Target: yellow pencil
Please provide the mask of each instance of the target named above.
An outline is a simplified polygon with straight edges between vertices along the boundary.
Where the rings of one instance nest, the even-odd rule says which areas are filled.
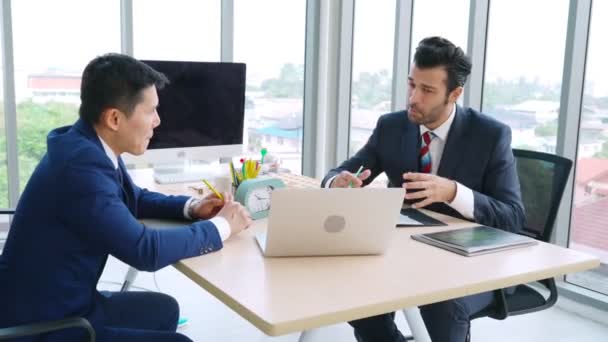
[[[204,179],[202,180],[207,187],[220,199],[222,200],[224,199],[222,195],[206,180]]]
[[[255,164],[253,160],[248,160],[247,163],[247,174],[248,178],[255,178]]]

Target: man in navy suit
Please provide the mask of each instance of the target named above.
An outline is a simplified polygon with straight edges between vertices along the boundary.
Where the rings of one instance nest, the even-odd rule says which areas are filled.
[[[165,76],[131,57],[117,54],[109,54],[94,59],[87,66],[82,75],[80,118],[74,125],[53,130],[47,137],[47,151],[32,175],[19,201],[0,263],[0,327],[79,316],[87,318],[95,329],[98,341],[191,341],[176,331],[179,309],[177,302],[170,296],[151,292],[100,293],[95,289],[109,254],[140,270],[155,271],[182,259],[216,251],[222,248],[224,240],[248,227],[252,223],[248,212],[227,193],[224,200],[209,196],[201,200],[182,196],[167,196],[137,187],[130,178],[120,157],[125,152],[137,155],[144,153],[153,134],[153,129],[159,125],[157,90],[168,82]],[[149,229],[137,220],[143,218],[190,219],[195,221],[182,227],[163,230]],[[44,341],[81,341],[85,333],[76,328],[42,336]]]
[[[471,62],[460,48],[440,37],[430,37],[421,41],[416,50],[409,78],[409,97],[408,110],[382,115],[368,142],[355,155],[327,174],[322,185],[326,187],[347,187],[350,182],[356,187],[365,186],[381,173],[386,172],[390,186],[403,186],[406,190],[405,199],[414,202],[414,208],[425,208],[517,233],[523,225],[524,212],[514,158],[511,148],[511,133],[509,127],[470,108],[462,108],[456,104],[471,69]],[[493,294],[488,292],[419,307],[423,318],[433,342],[464,342],[469,331],[470,316],[493,303]],[[405,341],[394,322],[394,312],[350,322],[359,341]],[[366,169],[357,177],[352,173],[361,166]]]

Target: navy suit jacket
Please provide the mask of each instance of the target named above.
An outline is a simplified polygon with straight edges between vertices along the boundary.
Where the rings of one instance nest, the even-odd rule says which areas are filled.
[[[510,231],[517,232],[523,227],[524,213],[515,161],[511,148],[511,132],[509,127],[489,117],[474,110],[457,106],[455,116],[447,138],[437,175],[454,180],[474,191],[474,220],[479,223]],[[370,138],[360,151],[336,168],[330,171],[324,179],[322,185],[343,170],[354,172],[362,165],[373,173],[363,184],[368,184],[381,173],[385,172],[389,180],[389,186],[401,187],[403,183],[402,175],[406,172],[419,172],[420,127],[408,119],[406,110],[381,116]],[[461,214],[444,203],[435,203],[426,208],[443,213],[462,218]]]
[[[168,196],[138,188],[128,175],[120,157],[118,163],[123,175],[124,193],[121,187],[117,171],[105,152],[92,126],[79,119],[73,126],[56,129],[48,135],[46,153],[32,175],[18,203],[4,251],[0,258],[0,328],[23,323],[57,319],[73,316],[83,316],[89,319],[98,332],[104,324],[104,314],[99,304],[100,295],[95,289],[109,254],[140,270],[154,271],[180,260],[221,249],[223,245],[216,227],[210,221],[198,221],[182,227],[164,230],[150,229],[139,222],[138,218],[152,218],[183,219],[183,209],[188,197],[182,196]],[[66,336],[58,340],[70,340]]]

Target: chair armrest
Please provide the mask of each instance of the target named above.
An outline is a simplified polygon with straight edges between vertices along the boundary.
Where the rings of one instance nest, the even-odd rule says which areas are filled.
[[[15,213],[15,210],[13,209],[3,209],[5,210],[0,210],[0,215],[11,215]]]
[[[88,333],[89,337],[89,341],[94,342],[96,338],[95,331],[87,319],[80,317],[73,317],[64,319],[39,323],[26,324],[7,328],[0,328],[0,340],[4,340],[27,336],[37,335],[49,332],[61,330],[69,328],[84,328]]]

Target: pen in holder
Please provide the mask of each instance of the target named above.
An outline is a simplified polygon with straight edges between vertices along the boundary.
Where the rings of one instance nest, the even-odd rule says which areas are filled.
[[[236,190],[244,181],[257,178],[258,175],[261,169],[261,164],[257,161],[243,158],[241,161],[241,166],[239,169],[235,168],[234,163],[231,161],[229,164],[232,181],[233,188],[236,193]]]

